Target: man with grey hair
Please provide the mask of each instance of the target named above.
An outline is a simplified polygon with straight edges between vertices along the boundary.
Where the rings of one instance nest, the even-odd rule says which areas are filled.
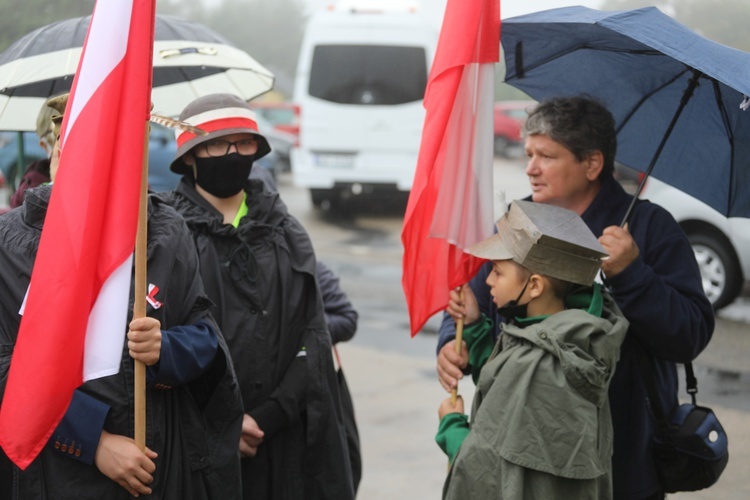
[[[610,387],[610,398],[615,436],[613,463],[615,499],[639,499],[664,498],[664,491],[658,479],[650,448],[656,425],[648,407],[646,385],[640,363],[652,363],[664,408],[670,413],[677,405],[677,364],[693,361],[708,343],[714,330],[713,310],[703,291],[700,272],[687,237],[667,210],[644,200],[636,203],[626,227],[619,227],[633,198],[625,192],[613,176],[616,142],[615,123],[611,114],[601,103],[586,97],[558,97],[542,102],[530,114],[525,126],[525,149],[528,160],[526,171],[532,192],[531,201],[568,208],[579,214],[611,257],[602,266],[604,282],[630,324],[615,376]],[[468,364],[468,357],[456,355],[454,349],[455,329],[452,320],[443,322],[438,348],[438,376],[446,391],[456,386]],[[484,282],[487,270],[483,270],[470,284],[484,311],[494,311]],[[457,291],[452,291],[449,308],[462,315],[464,308]]]

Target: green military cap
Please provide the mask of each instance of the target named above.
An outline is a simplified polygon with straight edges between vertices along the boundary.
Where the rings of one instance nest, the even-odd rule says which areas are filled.
[[[61,127],[61,125],[70,93],[65,93],[60,95],[52,97],[46,101],[46,105],[54,110],[51,116],[51,118],[53,125],[53,132],[56,138],[59,138]]]
[[[526,201],[513,201],[510,206],[509,210],[497,223],[498,233],[468,249],[469,253],[478,257],[493,260],[512,260],[533,272],[566,281],[587,286],[591,286],[601,266],[601,262],[607,255],[595,236],[578,215],[573,211],[551,205]]]

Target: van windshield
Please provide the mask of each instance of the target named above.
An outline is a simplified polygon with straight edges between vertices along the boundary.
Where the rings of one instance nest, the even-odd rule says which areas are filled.
[[[314,48],[309,83],[309,94],[314,97],[335,103],[359,105],[393,105],[407,103],[423,99],[427,78],[426,51],[421,47],[358,45],[321,45]]]

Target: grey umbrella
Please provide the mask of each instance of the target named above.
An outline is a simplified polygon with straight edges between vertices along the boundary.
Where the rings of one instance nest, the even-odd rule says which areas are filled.
[[[209,93],[228,92],[249,100],[272,89],[274,81],[274,75],[245,52],[237,48],[227,39],[202,24],[170,16],[156,15],[155,29],[153,86],[152,97],[154,112],[169,116],[177,116],[184,106],[195,98]],[[38,111],[48,97],[70,90],[90,21],[90,15],[53,23],[33,31],[18,40],[0,55],[0,130],[33,131]]]

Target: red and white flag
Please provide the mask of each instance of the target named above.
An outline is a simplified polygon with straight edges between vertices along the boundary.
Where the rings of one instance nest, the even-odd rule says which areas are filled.
[[[483,262],[462,251],[493,233],[493,133],[494,65],[499,59],[500,31],[500,0],[448,0],[439,40],[424,99],[426,114],[416,172],[407,207],[402,235],[404,250],[402,283],[409,311],[412,336],[416,335],[430,317],[447,306],[449,289],[468,282]]]
[[[66,411],[74,391],[83,381],[117,373],[124,345],[137,221],[146,125],[150,110],[155,0],[100,0],[95,7],[63,122],[60,162],[34,266],[0,413],[0,445],[11,460],[24,469],[36,458]]]

